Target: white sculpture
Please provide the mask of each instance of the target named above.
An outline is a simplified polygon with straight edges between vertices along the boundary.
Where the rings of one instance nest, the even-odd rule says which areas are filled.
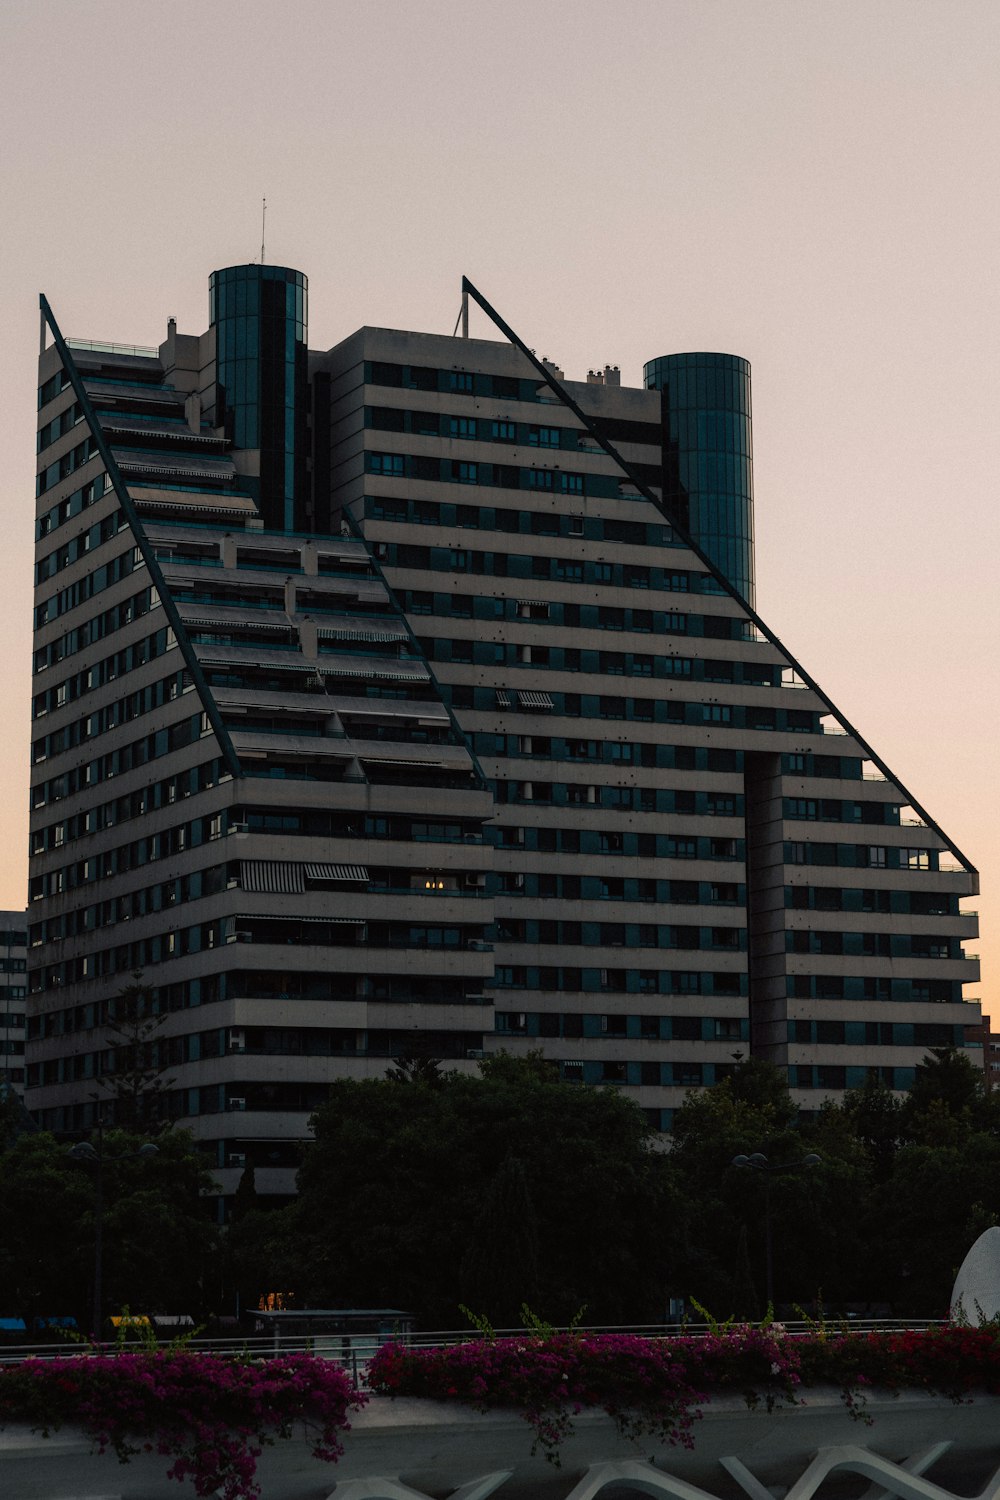
[[[995,1226],[986,1230],[974,1243],[960,1267],[951,1296],[951,1319],[977,1326],[982,1322],[1000,1319],[1000,1227]]]

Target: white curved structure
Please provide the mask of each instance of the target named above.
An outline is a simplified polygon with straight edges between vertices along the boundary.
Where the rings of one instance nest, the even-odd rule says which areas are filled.
[[[951,1299],[951,1317],[956,1320],[966,1321],[975,1326],[986,1320],[994,1320],[1000,1317],[1000,1227],[994,1226],[985,1231],[973,1244],[960,1267],[954,1286]]]
[[[982,1397],[963,1405],[915,1392],[870,1395],[871,1427],[852,1421],[835,1390],[810,1390],[800,1406],[750,1411],[736,1395],[711,1401],[694,1430],[694,1450],[624,1441],[604,1413],[585,1412],[575,1419],[575,1432],[562,1448],[560,1469],[531,1453],[531,1431],[514,1411],[482,1414],[455,1405],[408,1399],[375,1398],[356,1418],[341,1463],[331,1467],[314,1460],[304,1439],[281,1443],[263,1454],[258,1473],[264,1500],[489,1500],[587,1500],[642,1494],[664,1500],[710,1500],[733,1493],[734,1480],[748,1500],[774,1500],[775,1489],[788,1490],[786,1500],[811,1500],[828,1478],[850,1473],[870,1480],[869,1500],[951,1500],[957,1495],[998,1500],[1000,1488],[1000,1397]],[[112,1455],[98,1458],[83,1435],[63,1430],[46,1440],[22,1427],[0,1430],[0,1494],[13,1500],[187,1500],[193,1489],[165,1478],[166,1460],[144,1458],[120,1467]]]

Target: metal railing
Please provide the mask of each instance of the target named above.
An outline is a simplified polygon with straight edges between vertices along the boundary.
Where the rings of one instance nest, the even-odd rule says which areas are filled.
[[[159,353],[158,347],[142,346],[105,342],[73,338],[67,338],[65,342],[71,349],[116,355],[148,357],[157,357]]]
[[[236,1332],[223,1336],[196,1335],[179,1341],[186,1350],[223,1357],[266,1359],[308,1352],[350,1370],[355,1379],[361,1377],[380,1346],[394,1341],[394,1335],[323,1332],[275,1340],[274,1333],[247,1335]],[[606,1335],[638,1336],[655,1342],[682,1337],[702,1338],[714,1331],[701,1322],[641,1325],[602,1325],[583,1328],[553,1328],[553,1334],[572,1333],[586,1337]],[[16,1363],[31,1358],[48,1360],[87,1357],[95,1348],[88,1340],[66,1339],[55,1342],[36,1342],[0,1345],[0,1363]],[[831,1318],[825,1325],[826,1331],[857,1333],[911,1331],[948,1326],[948,1319],[851,1318]],[[481,1336],[470,1329],[400,1334],[397,1340],[414,1351],[441,1349],[480,1341]],[[816,1331],[817,1325],[797,1319],[776,1324],[790,1337],[804,1337]],[[524,1328],[495,1329],[497,1339],[535,1339],[537,1330]],[[139,1342],[100,1345],[101,1354],[133,1353],[147,1346]],[[159,1347],[169,1351],[173,1342],[167,1337]]]

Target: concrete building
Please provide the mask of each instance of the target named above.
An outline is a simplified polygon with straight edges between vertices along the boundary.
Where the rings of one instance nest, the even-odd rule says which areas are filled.
[[[121,988],[140,972],[162,1022],[155,1041],[169,1113],[195,1130],[227,1183],[252,1159],[261,1192],[289,1192],[298,1146],[332,1076],[380,1077],[390,1058],[410,1051],[471,1071],[485,1052],[541,1048],[569,1079],[624,1087],[664,1130],[689,1087],[715,1082],[749,1052],[778,1062],[805,1109],[873,1074],[902,1089],[930,1045],[961,1044],[979,1009],[962,996],[977,967],[961,948],[976,926],[959,903],[977,887],[973,868],[776,638],[753,607],[750,367],[730,355],[655,357],[640,388],[624,388],[612,366],[574,383],[520,344],[363,327],[327,353],[308,352],[306,278],[285,268],[245,266],[214,273],[208,331],[182,336],[171,321],[159,349],[63,340],[45,300],[40,360],[30,915],[28,1102],[46,1127],[78,1133],[93,1125],[95,1084],[116,1061],[105,1029]]]
[[[27,919],[24,910],[0,912],[0,1090],[4,1093],[9,1089],[20,1096],[24,1093],[27,986]]]

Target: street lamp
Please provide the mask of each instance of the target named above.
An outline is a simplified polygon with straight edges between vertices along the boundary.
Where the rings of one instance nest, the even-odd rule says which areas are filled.
[[[816,1153],[810,1153],[798,1161],[785,1163],[770,1163],[764,1154],[757,1152],[751,1155],[739,1154],[733,1158],[731,1166],[750,1169],[764,1174],[765,1190],[765,1250],[766,1294],[768,1306],[773,1310],[774,1304],[773,1263],[773,1232],[771,1208],[771,1175],[792,1172],[821,1165],[821,1159]]]
[[[92,1338],[95,1343],[100,1343],[102,1322],[103,1228],[104,1199],[103,1194],[103,1170],[105,1162],[114,1163],[132,1158],[149,1158],[158,1154],[158,1146],[148,1141],[134,1151],[128,1151],[109,1156],[103,1151],[103,1120],[98,1115],[97,1128],[98,1145],[96,1149],[90,1142],[79,1142],[68,1148],[67,1154],[70,1158],[95,1168],[95,1236],[92,1329]]]

